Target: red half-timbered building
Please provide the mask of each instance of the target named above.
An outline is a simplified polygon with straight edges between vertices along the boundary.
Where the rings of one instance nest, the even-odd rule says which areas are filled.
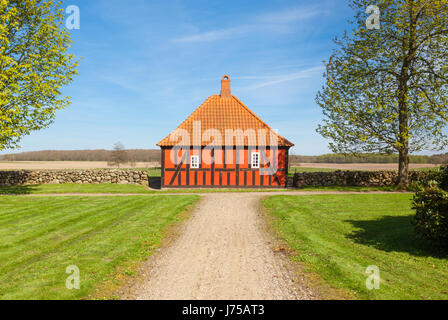
[[[281,136],[258,117],[236,97],[231,94],[229,76],[223,76],[220,95],[212,95],[197,109],[173,132],[157,144],[161,149],[161,179],[162,187],[234,187],[271,188],[286,187],[288,172],[288,153],[293,144]]]

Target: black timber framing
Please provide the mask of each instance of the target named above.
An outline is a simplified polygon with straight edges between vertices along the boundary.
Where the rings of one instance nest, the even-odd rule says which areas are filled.
[[[190,168],[189,161],[184,160],[191,155],[191,149],[184,153],[179,164],[174,168],[165,168],[166,147],[162,147],[161,158],[161,175],[163,187],[184,188],[221,188],[219,187],[232,188],[282,188],[287,187],[289,159],[289,147],[272,148],[273,152],[274,165],[278,165],[278,149],[285,149],[285,168],[277,169],[277,172],[285,172],[285,185],[281,184],[276,174],[268,175],[269,181],[266,186],[264,182],[264,175],[260,175],[260,185],[255,187],[255,173],[261,169],[241,168],[238,162],[240,154],[240,150],[248,150],[248,159],[250,167],[250,152],[258,147],[239,147],[235,147],[236,152],[236,164],[235,168],[227,168],[227,160],[226,149],[223,147],[224,161],[224,168],[215,168],[215,149],[211,147],[211,168],[203,168],[202,163],[202,153],[205,147],[193,147],[199,149],[199,169]],[[263,165],[271,166],[266,154],[263,150],[260,154],[260,167]],[[165,185],[165,172],[175,172],[169,185]],[[230,172],[236,172],[236,185],[232,186],[228,185],[230,181]],[[187,185],[181,186],[181,172],[185,172],[187,175],[186,179]],[[214,186],[214,173],[219,171],[219,185]],[[206,175],[209,171],[211,175],[211,185],[206,185]],[[198,173],[202,172],[203,182],[202,186],[198,184]],[[194,172],[194,185],[190,185],[190,172]],[[247,183],[250,178],[248,174],[250,171],[252,178],[252,185],[248,187]],[[226,185],[223,185],[223,179],[222,174],[227,173],[227,178]],[[244,174],[244,184],[240,185],[240,174]],[[178,186],[172,186],[176,177],[178,180]],[[174,154],[176,164],[178,155]],[[278,185],[273,185],[272,178]],[[186,167],[182,168],[183,163],[186,163]]]
[[[236,157],[235,162],[236,170],[235,168],[236,172],[236,186],[239,186],[239,170],[240,172],[239,163],[239,152],[240,148],[238,145],[236,148],[236,153],[235,151]]]
[[[219,168],[215,168],[214,171],[217,172],[224,172],[222,173],[229,172],[234,172],[237,170],[228,168],[227,169]],[[175,172],[177,171],[182,172],[186,172],[187,170],[186,168],[182,168],[178,170],[175,168],[167,168],[166,167],[165,172]],[[212,168],[207,169],[207,168],[200,169],[196,169],[190,168],[189,171],[192,172],[211,172]],[[240,172],[244,173],[245,172],[256,172],[260,170],[258,169],[239,168]],[[276,171],[281,172],[286,172],[286,169],[279,169]]]
[[[177,166],[174,171],[175,172],[170,182],[170,187],[173,184],[177,176],[178,180],[178,184],[180,187],[181,183],[181,167],[185,159],[188,154],[188,152],[185,152],[178,164],[177,163],[177,152],[176,150],[175,157],[175,161],[174,163],[178,165]]]
[[[214,186],[215,167],[215,147],[211,148],[211,185]]]
[[[286,174],[285,173],[286,179],[284,187],[286,188],[288,186],[288,182],[289,166],[289,146],[286,150],[285,166]]]
[[[276,182],[278,186],[282,186],[276,174],[276,172],[281,172],[286,170],[286,181],[287,179],[287,168],[283,169],[278,169],[278,168],[271,174],[267,175],[269,178],[269,183],[268,181],[269,186],[272,186],[272,178]],[[270,166],[271,164],[269,160],[265,151],[265,150],[261,151],[260,152],[260,156],[261,155],[264,171],[270,170]],[[271,151],[273,151],[273,164],[274,168],[276,168],[278,159],[278,148],[272,148]],[[269,168],[264,168],[264,164],[265,165]],[[266,176],[260,174],[261,178],[262,177]],[[286,157],[289,157],[287,151]],[[263,186],[263,180],[260,185]]]
[[[163,187],[165,186],[164,182],[165,172],[165,148],[162,147],[161,150],[161,187]]]

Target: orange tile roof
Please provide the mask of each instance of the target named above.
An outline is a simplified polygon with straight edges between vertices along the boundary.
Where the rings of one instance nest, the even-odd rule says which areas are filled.
[[[162,147],[178,145],[182,139],[178,134],[187,134],[188,142],[183,144],[198,146],[205,146],[209,145],[220,146],[228,145],[237,146],[267,146],[271,145],[271,138],[274,147],[276,138],[278,146],[285,146],[289,147],[294,146],[291,142],[279,135],[257,116],[235,96],[231,95],[230,88],[230,80],[228,76],[224,76],[222,80],[221,95],[212,95],[183,122],[177,129],[157,144]]]

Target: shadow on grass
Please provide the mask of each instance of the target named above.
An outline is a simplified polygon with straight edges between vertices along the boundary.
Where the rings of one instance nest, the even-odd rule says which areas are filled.
[[[442,258],[448,258],[448,253],[442,249],[433,246],[422,239],[418,238],[411,223],[413,215],[407,216],[385,216],[377,220],[346,220],[359,230],[347,236],[348,238],[360,244],[371,246],[377,249],[388,252],[405,252],[415,256]]]
[[[10,186],[0,185],[0,195],[19,195],[30,194],[35,190],[37,186],[24,185],[22,186]]]

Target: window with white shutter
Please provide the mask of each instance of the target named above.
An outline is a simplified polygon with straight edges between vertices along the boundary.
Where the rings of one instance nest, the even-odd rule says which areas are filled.
[[[260,153],[258,152],[253,152],[251,155],[251,167],[254,168],[259,168],[260,166]]]
[[[191,156],[190,168],[195,169],[199,168],[199,156]]]

